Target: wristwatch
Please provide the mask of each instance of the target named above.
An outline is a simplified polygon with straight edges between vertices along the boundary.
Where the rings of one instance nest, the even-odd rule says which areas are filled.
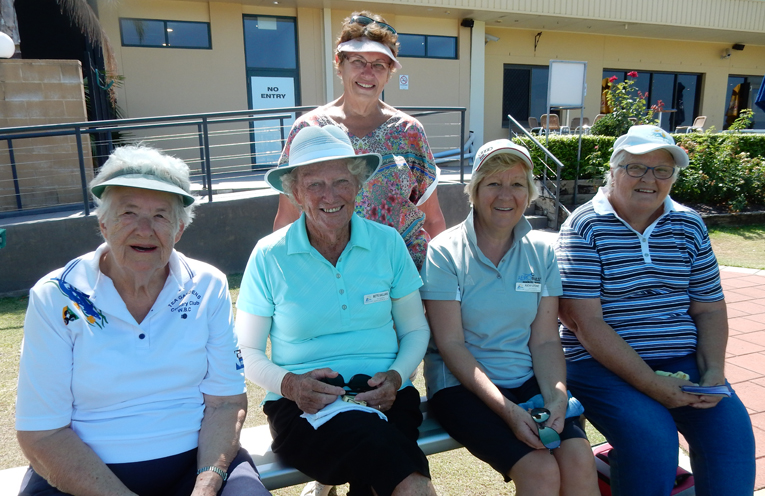
[[[204,472],[208,471],[212,471],[216,473],[222,477],[224,483],[226,481],[228,476],[227,472],[226,472],[219,468],[214,466],[206,466],[208,467],[204,467],[200,468],[197,472],[197,476]]]

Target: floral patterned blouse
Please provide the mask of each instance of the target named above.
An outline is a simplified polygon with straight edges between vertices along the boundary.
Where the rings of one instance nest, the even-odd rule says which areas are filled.
[[[379,153],[382,157],[382,163],[376,174],[364,184],[356,199],[356,212],[363,217],[394,228],[400,233],[418,270],[422,267],[426,256],[427,247],[430,237],[423,227],[426,215],[417,208],[436,186],[436,166],[423,128],[418,120],[398,110],[385,122],[365,136],[359,137],[352,135],[345,126],[335,121],[320,108],[299,118],[292,127],[279,160],[279,165],[288,162],[291,143],[298,131],[307,126],[337,125],[347,132],[357,153]]]

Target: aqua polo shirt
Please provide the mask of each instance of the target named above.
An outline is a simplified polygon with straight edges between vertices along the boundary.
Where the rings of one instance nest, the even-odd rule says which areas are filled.
[[[533,376],[532,360],[528,344],[531,332],[530,325],[534,321],[542,297],[562,295],[562,286],[554,250],[543,235],[533,231],[527,220],[523,217],[514,229],[514,242],[497,267],[483,254],[477,244],[472,211],[464,222],[442,233],[431,241],[426,262],[421,272],[424,284],[421,290],[422,300],[437,300],[460,301],[465,345],[495,385],[508,388],[518,387]],[[428,398],[442,389],[459,385],[459,381],[450,371],[439,354],[432,337],[425,358],[425,376]]]
[[[100,271],[99,261],[108,246],[104,244],[95,251],[74,260],[40,280],[30,291],[20,363],[16,410],[16,430],[39,431],[71,426],[75,433],[106,463],[129,463],[167,457],[196,448],[205,407],[203,395],[232,396],[246,392],[243,364],[233,329],[233,313],[226,277],[210,265],[186,257],[173,250],[169,260],[169,275],[151,310],[140,324],[132,317],[110,278]]]
[[[358,373],[370,375],[388,370],[398,354],[398,339],[393,326],[391,298],[397,299],[416,291],[423,284],[404,242],[395,229],[353,215],[350,224],[351,232],[350,239],[334,267],[308,241],[304,213],[296,222],[258,241],[248,262],[237,302],[237,308],[250,314],[273,318],[270,334],[272,362],[298,375],[325,366],[337,371],[347,380]],[[281,398],[278,393],[269,391],[265,401]],[[405,380],[403,387],[412,383]]]

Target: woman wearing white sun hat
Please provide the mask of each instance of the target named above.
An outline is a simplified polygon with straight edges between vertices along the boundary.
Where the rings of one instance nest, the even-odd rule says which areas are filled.
[[[437,168],[422,125],[414,118],[383,102],[380,97],[393,72],[402,67],[396,57],[398,52],[397,33],[381,16],[365,11],[355,12],[344,20],[336,50],[335,68],[343,84],[344,92],[340,98],[301,117],[294,123],[278,163],[287,163],[291,152],[291,143],[298,131],[307,126],[337,125],[347,132],[357,153],[379,153],[384,161],[380,170],[363,186],[356,201],[356,212],[368,219],[395,228],[401,235],[418,269],[424,261],[429,240],[446,228],[436,192]],[[274,223],[274,231],[299,218],[299,212],[283,194]]]
[[[285,462],[325,484],[350,483],[353,495],[433,495],[427,459],[416,443],[421,419],[419,394],[408,379],[423,358],[429,335],[418,290],[422,282],[401,238],[395,230],[353,214],[355,199],[362,184],[376,171],[382,158],[377,154],[356,154],[345,131],[335,126],[301,128],[294,138],[289,162],[265,175],[268,184],[291,198],[302,212],[298,220],[259,241],[248,263],[239,293],[236,328],[243,354],[246,376],[268,391],[263,408],[274,436],[272,448]],[[271,359],[264,353],[270,336]],[[341,400],[356,395],[353,402]]]

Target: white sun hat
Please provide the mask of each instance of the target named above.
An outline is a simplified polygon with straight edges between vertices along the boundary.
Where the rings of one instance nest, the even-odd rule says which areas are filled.
[[[282,193],[287,194],[282,185],[282,177],[298,167],[329,161],[352,158],[363,158],[366,162],[369,172],[369,178],[373,175],[383,160],[381,155],[376,153],[359,154],[357,155],[346,132],[337,126],[329,125],[323,127],[315,126],[308,126],[298,131],[293,140],[290,147],[289,162],[271,170],[265,175],[265,181],[273,188]]]

